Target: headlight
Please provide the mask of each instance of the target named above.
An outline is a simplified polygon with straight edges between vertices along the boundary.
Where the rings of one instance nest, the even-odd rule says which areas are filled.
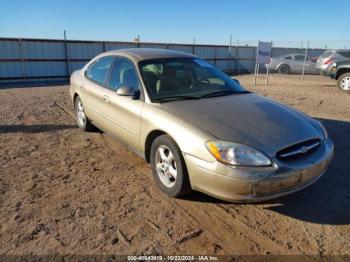
[[[324,139],[327,140],[328,138],[328,134],[326,129],[320,121],[318,121],[318,123],[324,135]]]
[[[245,166],[268,166],[272,164],[271,160],[263,153],[253,148],[243,145],[235,143],[222,141],[209,141],[205,144],[210,153],[219,161],[227,164]]]

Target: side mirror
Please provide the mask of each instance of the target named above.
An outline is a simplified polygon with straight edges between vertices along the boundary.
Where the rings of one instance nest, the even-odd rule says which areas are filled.
[[[240,81],[236,79],[232,78],[232,80],[236,82],[236,83],[240,85]]]
[[[117,89],[117,94],[121,96],[131,96],[133,100],[139,99],[140,95],[140,91],[139,90],[129,86],[122,86]]]

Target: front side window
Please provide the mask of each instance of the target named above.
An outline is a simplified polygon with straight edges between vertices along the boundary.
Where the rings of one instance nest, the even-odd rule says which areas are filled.
[[[114,57],[110,56],[106,56],[99,59],[95,62],[87,69],[86,74],[86,75],[89,79],[94,81],[102,85],[104,85],[109,71],[111,67],[114,60]]]
[[[140,88],[139,87],[139,80],[137,75],[136,70],[133,64],[129,59],[120,57],[122,58],[117,58],[117,62],[111,73],[108,85],[108,87],[114,90],[115,90],[122,86],[129,87],[136,89]]]
[[[141,74],[150,96],[152,100],[160,101],[178,99],[199,99],[203,98],[241,93],[247,92],[239,84],[224,73],[202,59],[182,58],[170,58],[168,59],[158,59],[142,61],[139,65]]]

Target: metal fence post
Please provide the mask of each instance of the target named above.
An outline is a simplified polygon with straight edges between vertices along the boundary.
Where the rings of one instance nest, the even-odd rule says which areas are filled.
[[[309,39],[307,42],[307,46],[305,50],[305,55],[303,67],[302,74],[302,80],[304,80],[305,72],[306,63],[307,59],[309,44]]]
[[[23,49],[22,40],[20,37],[18,40],[20,55],[21,62],[22,72],[22,76],[25,81],[26,78],[25,70],[24,59],[24,54]]]
[[[269,83],[269,74],[270,72],[269,67],[270,63],[266,68],[267,69],[266,84],[267,86]],[[272,50],[273,44],[272,39],[271,41],[271,56],[270,56],[272,59],[272,52],[273,48]],[[271,62],[271,59],[270,60]]]
[[[258,42],[258,44],[256,48],[256,52],[255,63],[255,67],[254,82],[254,86],[256,86],[257,76],[259,68],[259,64],[257,62],[258,52],[260,43],[260,39]]]
[[[239,40],[237,40],[237,42],[235,50],[236,50],[235,53],[235,68],[236,74],[238,73],[238,69],[239,57]]]
[[[69,59],[68,52],[67,41],[66,36],[66,32],[64,29],[64,44],[65,52],[66,68],[66,73],[68,80],[69,78]]]
[[[232,40],[232,35],[230,35],[230,38],[228,52],[228,70],[232,69],[231,68],[231,54]]]
[[[193,56],[195,53],[195,44],[196,40],[194,37],[193,40],[192,52]]]
[[[217,49],[214,45],[213,49],[214,47],[214,64],[216,68],[217,65]]]

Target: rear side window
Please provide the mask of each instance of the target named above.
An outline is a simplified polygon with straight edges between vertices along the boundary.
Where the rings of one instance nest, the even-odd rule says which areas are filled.
[[[306,56],[300,55],[295,55],[295,60],[300,61],[304,61],[305,57]]]
[[[88,68],[86,72],[86,76],[90,79],[102,85],[104,85],[108,74],[114,60],[114,57],[110,56],[106,56],[108,57],[103,57],[99,59],[95,62]]]

